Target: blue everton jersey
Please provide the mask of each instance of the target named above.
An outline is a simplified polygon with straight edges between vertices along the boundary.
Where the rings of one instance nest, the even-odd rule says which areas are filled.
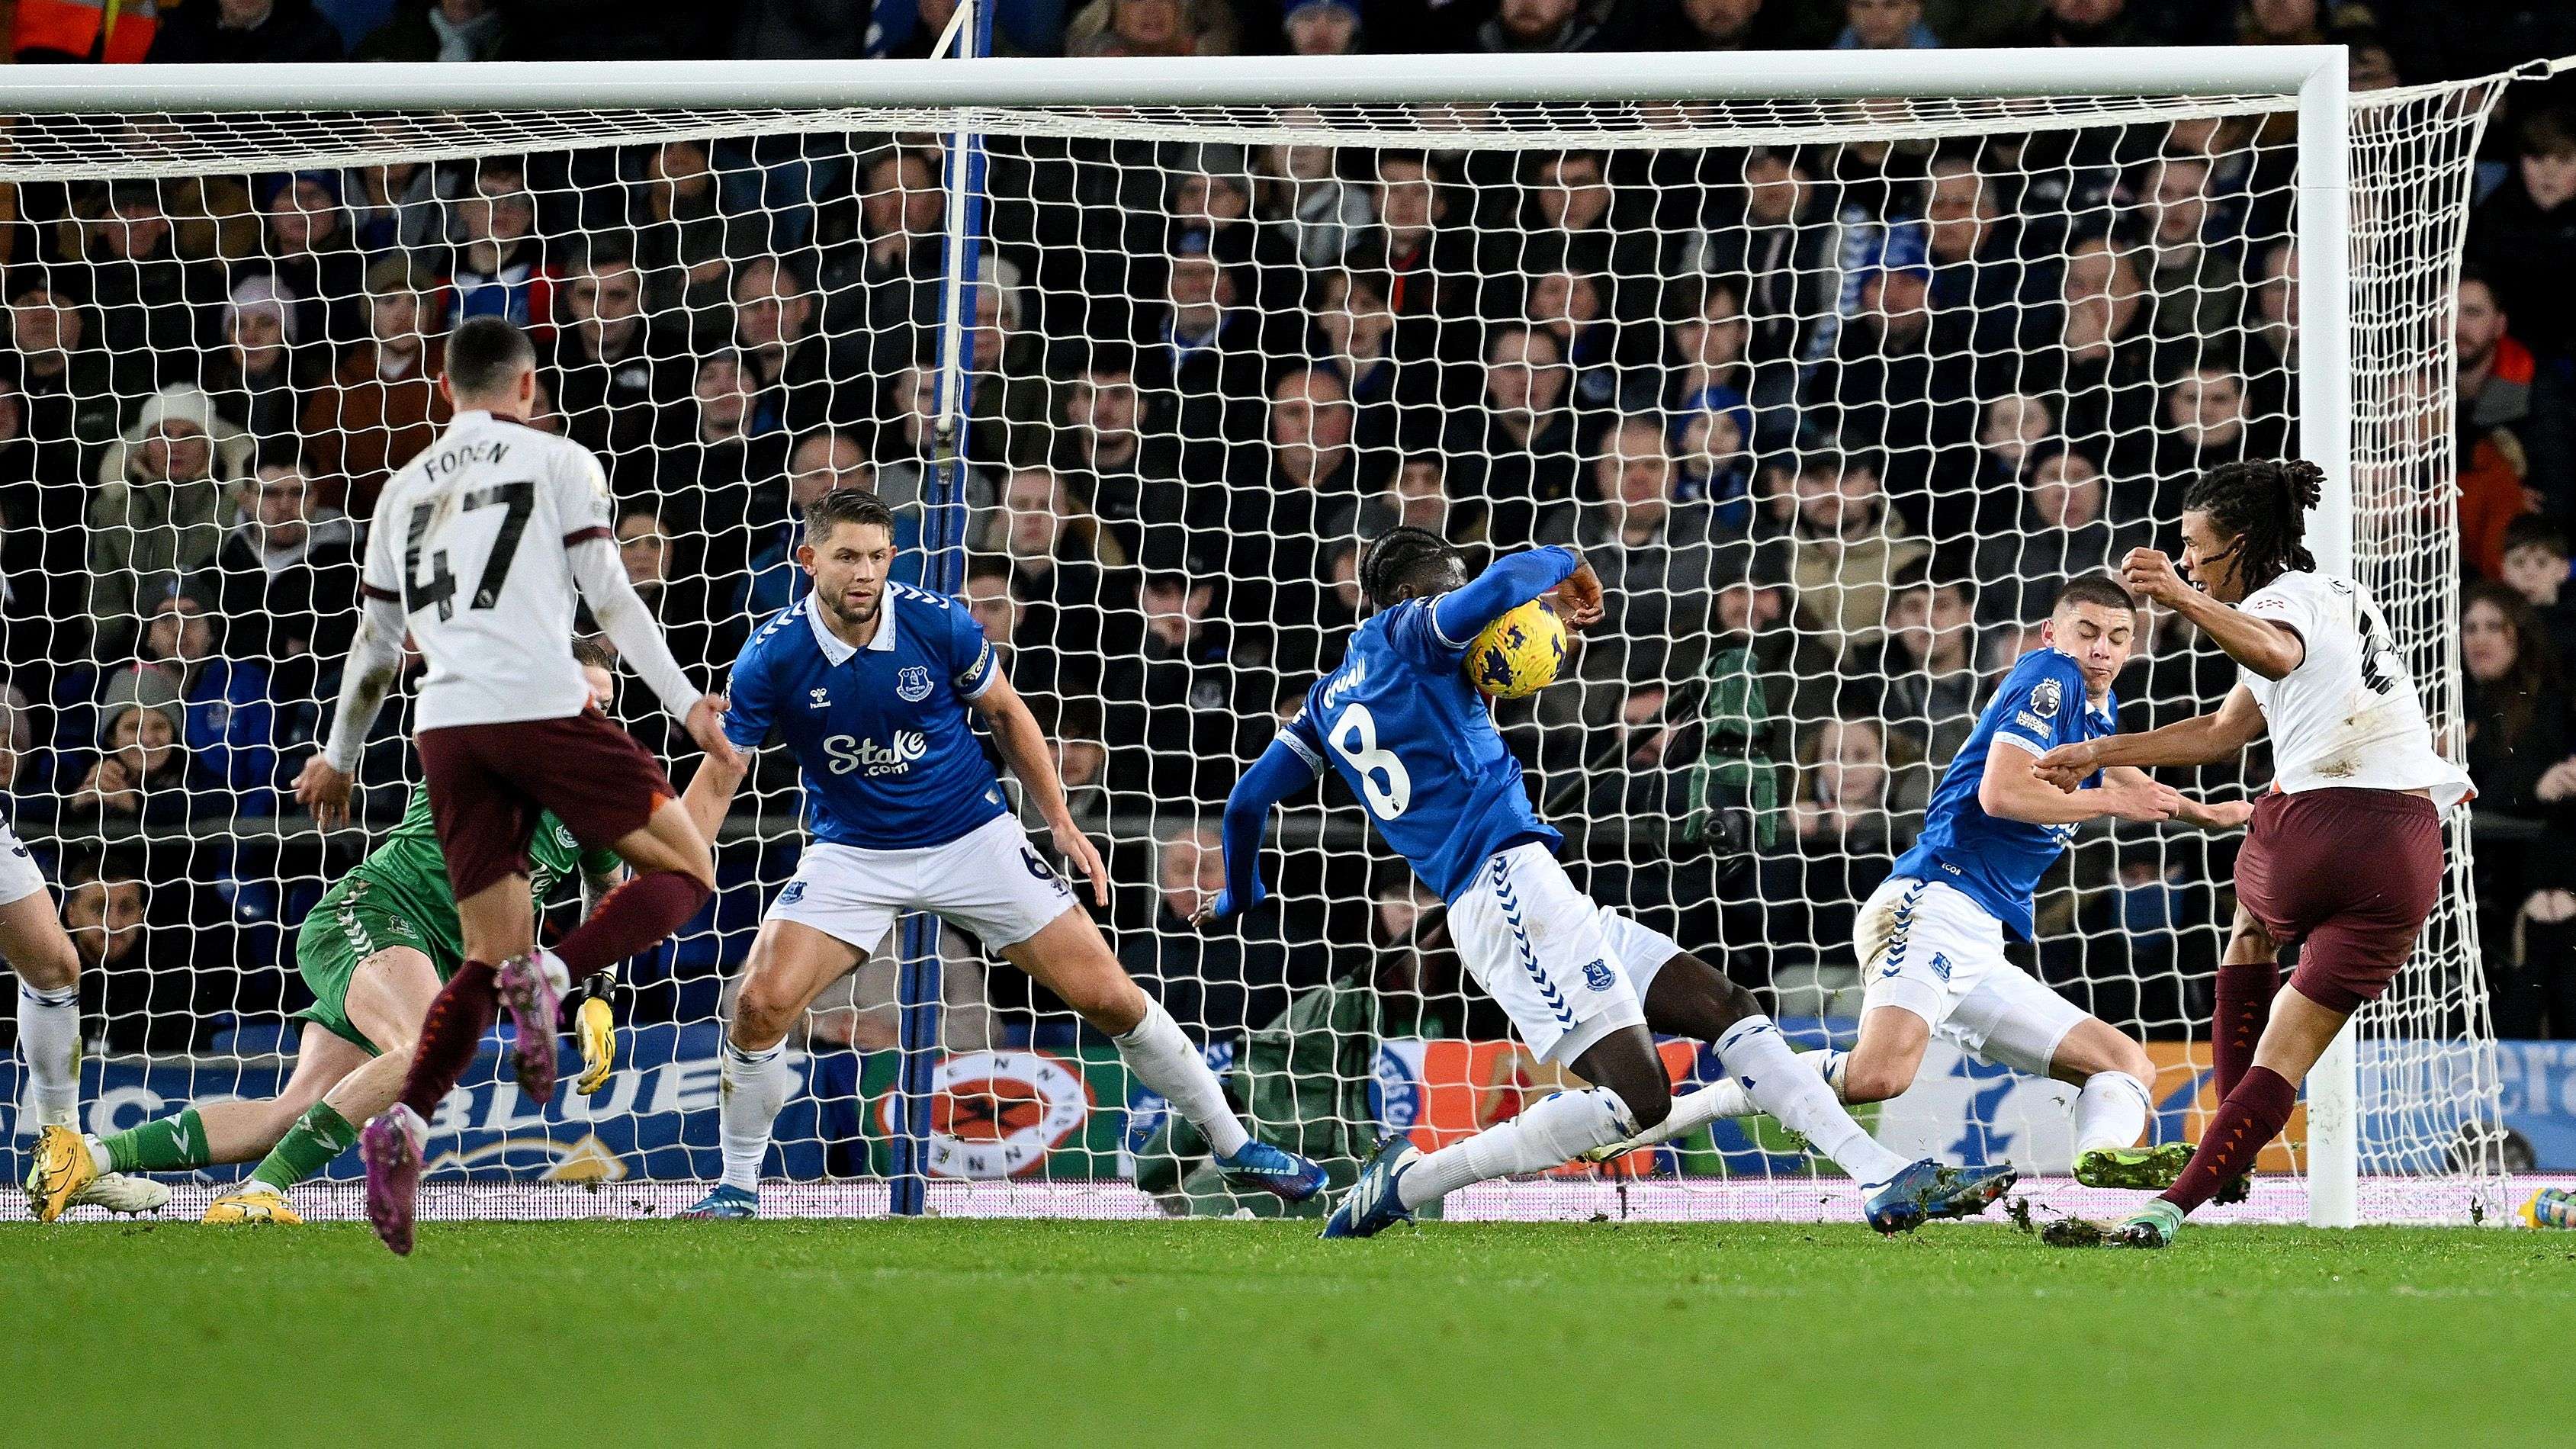
[[[1895,863],[1892,875],[1946,883],[1968,895],[2022,940],[2031,938],[2032,898],[2039,880],[2074,838],[2076,825],[2046,826],[1992,817],[1979,806],[1978,792],[1988,757],[1999,737],[2035,756],[2056,747],[2116,733],[2116,697],[2096,710],[2089,705],[2081,669],[2074,658],[2050,647],[2022,656],[1982,712],[1974,730],[1944,774],[1930,804],[1926,824],[1913,849]]]
[[[878,631],[865,647],[852,648],[825,629],[811,596],[760,625],[741,651],[730,675],[725,733],[738,748],[752,751],[776,740],[789,747],[803,770],[809,830],[816,840],[866,849],[920,849],[953,841],[1007,811],[997,776],[969,722],[967,705],[1001,678],[999,662],[963,601],[898,583],[887,584]]]
[[[1467,642],[1441,638],[1428,601],[1410,600],[1372,616],[1354,635],[1341,666],[1313,685],[1302,710],[1281,733],[1284,740],[1319,771],[1329,762],[1358,795],[1383,838],[1445,902],[1465,893],[1488,857],[1515,844],[1538,839],[1555,849],[1563,837],[1539,819],[1528,797],[1521,766],[1500,737],[1485,701],[1465,679],[1462,667]]]

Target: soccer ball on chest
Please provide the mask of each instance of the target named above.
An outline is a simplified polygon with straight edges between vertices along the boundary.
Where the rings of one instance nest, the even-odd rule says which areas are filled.
[[[1566,630],[1562,621],[1546,600],[1530,600],[1499,617],[1472,641],[1463,664],[1468,681],[1490,698],[1523,698],[1555,681],[1566,656]]]

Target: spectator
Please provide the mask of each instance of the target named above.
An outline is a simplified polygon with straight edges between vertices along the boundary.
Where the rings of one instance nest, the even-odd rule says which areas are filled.
[[[2057,438],[2056,400],[2038,393],[2008,392],[1985,403],[1978,429],[1973,479],[1944,485],[1933,501],[1930,523],[1934,537],[1950,541],[1967,534],[1985,538],[2017,527],[2030,476],[2040,460],[2065,448]]]
[[[2564,359],[2576,337],[2576,301],[2569,297],[2565,279],[2576,275],[2576,122],[2565,109],[2542,106],[2525,115],[2517,130],[2515,164],[2503,183],[2472,214],[2467,258],[2491,281],[2503,311],[2515,320],[2520,338],[2542,356]]]
[[[263,64],[341,61],[345,52],[339,33],[314,10],[311,0],[201,0],[164,13],[145,60],[155,64]]]
[[[25,437],[25,402],[0,371],[0,671],[38,697],[49,697],[54,670],[87,659],[85,532],[79,510],[87,491],[78,482],[50,484],[37,475],[38,446]]]
[[[1880,50],[1940,48],[1942,41],[1923,20],[1923,0],[1845,0],[1846,24],[1834,42],[1834,48]]]
[[[341,177],[332,171],[311,171],[273,176],[262,182],[263,256],[244,265],[236,274],[235,296],[239,295],[241,277],[265,273],[297,312],[292,334],[305,340],[326,342],[335,349],[367,336],[365,289],[366,257],[357,249],[341,199]]]
[[[1428,453],[1405,457],[1380,488],[1371,491],[1355,504],[1336,511],[1326,529],[1328,536],[1360,542],[1371,539],[1396,526],[1419,527],[1438,534],[1463,547],[1482,542],[1471,512],[1455,506],[1443,483],[1443,459]]]
[[[1496,234],[1488,251],[1487,269],[1517,284],[1508,274],[1535,276],[1562,271],[1596,279],[1598,310],[1612,317],[1652,315],[1655,298],[1647,282],[1657,271],[1654,250],[1659,243],[1640,206],[1622,204],[1602,154],[1588,150],[1537,154],[1523,164],[1520,225]],[[1488,305],[1487,314],[1511,316],[1514,306]],[[1527,293],[1507,298],[1510,305],[1528,302]],[[1531,317],[1545,322],[1529,300]]]
[[[2160,337],[2171,339],[2211,339],[2224,335],[2244,313],[2244,277],[2226,248],[2219,244],[2208,193],[2212,165],[2199,156],[2171,155],[2149,162],[2138,185],[2147,219],[2145,284],[2152,296],[2152,330]]]
[[[1623,370],[1619,358],[1619,328],[1605,313],[1601,284],[1590,275],[1559,269],[1542,272],[1530,281],[1525,311],[1527,320],[1552,335],[1570,370],[1572,403],[1585,410],[1618,406]]]
[[[1458,466],[1451,482],[1462,495],[1480,501],[1488,512],[1490,537],[1498,548],[1518,547],[1533,537],[1572,499],[1579,474],[1577,419],[1570,402],[1571,378],[1551,334],[1513,323],[1494,330],[1485,350],[1481,406],[1454,413],[1443,450]]]
[[[11,292],[9,316],[15,378],[25,408],[24,435],[33,442],[29,468],[49,499],[64,500],[62,512],[44,514],[46,527],[72,526],[87,482],[85,463],[117,437],[117,390],[107,358],[94,346],[95,326],[75,296],[42,279]]]
[[[1143,472],[1144,440],[1139,428],[1140,404],[1131,370],[1122,358],[1096,357],[1063,391],[1063,424],[1055,430],[1052,467],[1118,541],[1123,554],[1148,568],[1167,569],[1185,564],[1189,553],[1183,488],[1149,485]]]
[[[102,658],[113,658],[133,640],[147,586],[202,569],[214,560],[223,539],[226,486],[247,472],[249,441],[224,424],[204,392],[176,384],[148,398],[121,441],[101,458],[99,489],[89,508],[89,608]]]
[[[2136,253],[2098,235],[2072,244],[2063,270],[2061,324],[2055,348],[2032,361],[2022,391],[2062,390],[2067,398],[2062,432],[2069,443],[2096,457],[2113,476],[2126,476],[2152,447],[2157,372],[2151,313]]]
[[[522,162],[510,157],[487,157],[476,164],[472,189],[457,200],[454,211],[458,242],[452,262],[453,322],[476,316],[500,316],[530,331],[541,344],[552,335],[557,271],[546,257],[544,240],[536,231],[536,209]]]
[[[2565,683],[2556,653],[2547,644],[2531,606],[2502,584],[2482,582],[2467,589],[2461,617],[2461,650],[2467,690],[2465,760],[2476,788],[2479,812],[2536,818],[2543,813],[2539,787],[2544,774],[2570,754]]]
[[[331,381],[316,389],[304,416],[309,455],[324,506],[340,508],[353,517],[372,517],[375,500],[387,478],[429,444],[450,419],[450,406],[433,383],[443,355],[443,342],[431,336],[425,289],[432,284],[399,256],[376,264],[368,272],[370,339],[348,350]]]
[[[752,250],[742,227],[725,213],[705,141],[680,139],[664,142],[650,154],[640,186],[643,198],[633,258],[643,279],[646,310],[653,315],[683,317],[691,328],[730,323],[728,306],[732,257]]]
[[[1701,289],[1675,288],[1673,298],[1680,305],[1666,329],[1663,357],[1666,373],[1659,393],[1665,409],[1677,413],[1709,409],[1729,397],[1744,401],[1753,430],[1745,445],[1757,453],[1792,445],[1799,425],[1796,405],[1799,382],[1798,370],[1782,361],[1756,367],[1746,353],[1753,336],[1733,283],[1714,280]]]
[[[1477,28],[1470,49],[1489,54],[1564,54],[1593,49],[1603,33],[1603,12],[1580,4],[1580,0],[1500,0],[1493,16]]]
[[[1377,213],[1380,224],[1376,259],[1388,278],[1386,300],[1399,319],[1397,355],[1403,358],[1440,356],[1444,346],[1439,324],[1465,310],[1454,295],[1476,271],[1476,238],[1470,231],[1450,226],[1451,208],[1442,173],[1433,159],[1421,152],[1388,150],[1378,153]]]
[[[643,310],[644,278],[632,259],[605,244],[595,244],[571,270],[561,291],[568,323],[552,337],[542,371],[551,386],[567,435],[600,457],[616,492],[628,496],[650,487],[654,435],[676,389],[675,364]]]
[[[2041,13],[2018,43],[2029,46],[2064,47],[2132,46],[2153,44],[2161,38],[2128,13],[2127,0],[2044,0]]]
[[[1999,378],[2045,324],[2047,305],[2054,301],[2049,274],[2033,254],[2050,245],[2013,205],[2017,178],[1988,172],[1977,154],[1953,151],[1932,158],[1924,201],[1923,236],[1932,278],[1928,299],[1934,314],[1933,348],[1937,355],[1966,358],[1980,378]]]
[[[2177,372],[2164,395],[2161,422],[2156,438],[2156,489],[2144,517],[2158,521],[2177,517],[2183,492],[2204,471],[2227,462],[2278,456],[2286,444],[2282,416],[2255,417],[2246,382],[2227,361],[2211,358]]]
[[[630,507],[622,512],[614,528],[621,561],[629,581],[660,624],[676,658],[695,669],[715,663],[715,629],[705,598],[710,585],[729,595],[737,585],[733,579],[694,568],[659,513],[648,507]]]
[[[1217,0],[1090,0],[1067,24],[1065,50],[1068,56],[1167,57],[1235,54],[1236,27],[1232,12]]]
[[[196,377],[211,343],[222,295],[220,274],[210,266],[188,260],[178,254],[159,185],[147,180],[120,180],[107,185],[103,207],[82,226],[82,273],[88,278],[103,345],[109,353],[116,392],[142,394],[162,384]]]
[[[1880,662],[1865,675],[1877,688],[1877,697],[1864,703],[1893,737],[1900,737],[1903,756],[1938,768],[1954,758],[1977,722],[1980,690],[1974,596],[1967,582],[1927,570],[1899,585],[1889,596],[1886,643]]]
[[[897,543],[920,536],[922,508],[929,497],[937,463],[938,374],[928,365],[905,366],[890,379],[879,397],[894,415],[880,419],[876,434],[876,490],[897,514]],[[958,462],[962,480],[958,496],[970,512],[990,508],[998,495],[998,486],[990,471],[971,456]]]
[[[796,549],[801,545],[806,511],[825,494],[847,488],[872,489],[874,472],[856,438],[847,433],[824,428],[800,438],[789,455],[786,515],[763,541],[757,539],[736,611],[747,620],[761,620],[802,599],[808,587],[807,576],[796,560]],[[917,564],[906,570],[899,555],[896,576],[918,581]]]
[[[1276,646],[1296,660],[1282,666],[1300,672],[1317,664],[1311,628],[1320,583],[1327,524],[1346,512],[1361,491],[1360,460],[1352,443],[1353,413],[1340,377],[1327,370],[1307,366],[1283,372],[1269,390],[1269,447],[1259,455],[1268,465],[1260,484],[1234,489],[1222,520],[1231,541],[1226,568],[1236,581],[1235,617],[1244,624],[1264,623],[1281,632]]]
[[[809,286],[793,265],[774,256],[760,255],[743,262],[736,270],[732,293],[735,321],[735,347],[750,366],[756,400],[748,427],[752,433],[806,430],[858,409],[838,398],[829,342],[818,329],[820,308]]]
[[[1361,244],[1376,220],[1374,197],[1369,186],[1342,178],[1337,169],[1338,151],[1326,146],[1282,142],[1258,148],[1255,153],[1254,215],[1281,236],[1281,249],[1310,271],[1340,267]],[[1305,0],[1290,16],[1291,21],[1311,10],[1317,22],[1328,22],[1332,12],[1349,9],[1344,0]],[[1284,125],[1323,124],[1320,113],[1308,111],[1282,117]]]
[[[444,208],[438,193],[438,170],[431,162],[412,159],[397,159],[381,163],[349,167],[342,173],[340,191],[352,237],[362,254],[376,257],[393,251],[420,252],[435,246],[443,238]]]
[[[1150,438],[1168,439],[1179,455],[1168,465],[1151,469],[1158,476],[1219,477],[1228,462],[1228,445],[1254,426],[1245,405],[1261,394],[1260,319],[1239,309],[1233,276],[1206,254],[1204,239],[1193,234],[1182,237],[1179,252],[1170,259],[1160,308],[1141,344],[1134,376],[1144,408],[1143,429]]]
[[[699,538],[705,549],[704,566],[711,575],[724,578],[746,569],[755,546],[756,491],[782,475],[788,452],[787,433],[754,434],[755,402],[752,369],[739,352],[718,348],[698,357],[688,431],[657,449],[653,496],[628,494],[626,505],[670,510],[663,520],[676,530]]]
[[[1596,447],[1589,493],[1573,516],[1561,515],[1541,538],[1579,547],[1604,583],[1606,617],[1586,632],[1580,676],[1601,686],[1559,696],[1581,707],[1594,725],[1607,723],[1622,682],[1679,682],[1698,673],[1720,568],[1711,537],[1710,507],[1705,503],[1673,500],[1673,467],[1660,423],[1648,416],[1623,418],[1604,431]]]
[[[1373,451],[1402,445],[1435,427],[1433,374],[1421,364],[1399,361],[1394,354],[1395,315],[1386,302],[1384,279],[1372,273],[1337,270],[1325,273],[1315,284],[1313,311],[1315,336],[1308,350],[1314,358],[1340,376],[1355,406],[1354,439],[1361,448]]]
[[[1673,489],[1676,500],[1708,502],[1714,533],[1727,537],[1743,537],[1752,521],[1751,495],[1756,463],[1751,446],[1753,427],[1751,407],[1732,388],[1715,387],[1703,390],[1695,399],[1698,405],[1679,415],[1672,427],[1677,470]]]
[[[1877,449],[1899,473],[1884,481],[1927,524],[1931,522],[1924,496],[1934,445],[1969,433],[1974,423],[1958,414],[1971,407],[1972,379],[1935,359],[1928,297],[1931,272],[1917,265],[1891,265],[1868,274],[1862,282],[1860,311],[1838,329],[1831,355],[1813,370],[1805,396],[1810,424],[1844,450]]]
[[[1868,719],[1826,719],[1802,731],[1796,755],[1796,782],[1781,850],[1761,860],[1761,897],[1769,906],[1762,933],[1774,953],[1846,962],[1857,905],[1884,879],[1892,856],[1907,847],[1917,827],[1922,799],[1909,772],[1902,786],[1893,772],[1881,726]]]
[[[2563,678],[2576,679],[2576,599],[2568,598],[2572,556],[2565,528],[2535,513],[2515,519],[2503,536],[2502,581],[2525,599],[2541,622],[2543,637],[2556,642]]]
[[[1007,257],[988,252],[980,256],[978,283],[970,292],[974,310],[967,364],[971,419],[968,439],[969,457],[985,464],[1025,466],[1044,462],[1051,400],[1044,360],[1045,338],[1028,325],[1026,295],[1019,266]]]
[[[233,813],[250,817],[275,813],[279,738],[267,671],[257,663],[231,655],[220,632],[221,622],[195,594],[174,590],[157,600],[148,615],[138,654],[145,665],[157,667],[176,681],[182,720],[181,742],[185,745],[195,781],[230,798]]]
[[[338,666],[354,633],[359,591],[358,531],[347,518],[316,503],[314,484],[299,465],[283,460],[262,460],[238,508],[241,518],[227,535],[216,559],[217,606],[224,619],[227,646],[240,654],[263,659],[272,676],[273,698],[290,709],[301,708],[311,726],[322,697],[320,671]],[[298,738],[308,731],[288,728],[280,738]]]
[[[1282,31],[1288,54],[1303,56],[1337,56],[1357,53],[1363,30],[1363,15],[1354,0],[1294,0],[1282,17]]]
[[[2133,548],[2153,546],[2157,525],[2146,521],[2116,525],[2106,515],[2108,490],[2097,469],[2082,455],[2052,444],[2044,448],[2029,471],[2016,525],[1983,537],[1974,556],[1982,622],[1988,625],[2037,624],[2047,615],[2064,580],[2088,573],[2115,569]]]
[[[147,895],[143,883],[122,865],[108,865],[75,874],[63,902],[64,923],[80,959],[83,1016],[97,1023],[97,1040],[110,1052],[186,1052],[210,1045],[217,1022],[212,1014],[198,1010],[203,998],[191,960],[191,943],[186,932],[165,933],[146,924]]]
[[[1147,574],[1137,596],[1145,627],[1133,653],[1114,657],[1102,694],[1108,704],[1107,737],[1123,749],[1142,748],[1141,768],[1112,763],[1120,779],[1139,782],[1156,801],[1210,806],[1221,802],[1234,783],[1239,761],[1249,760],[1276,730],[1269,720],[1277,692],[1260,658],[1244,647],[1218,603],[1215,582],[1170,572]]]
[[[1756,147],[1745,150],[1740,185],[1711,187],[1711,207],[1696,229],[1685,231],[1669,270],[1677,277],[1697,276],[1704,290],[1694,297],[1684,287],[1668,298],[1684,317],[1703,307],[1712,321],[1718,316],[1716,294],[1723,289],[1729,302],[1723,314],[1740,331],[1727,362],[1749,357],[1765,362],[1810,361],[1831,338],[1814,322],[1829,313],[1841,288],[1834,208],[1807,160],[1796,148]],[[1697,349],[1682,348],[1679,357],[1690,360]]]
[[[1787,7],[1762,0],[1671,0],[1667,13],[1651,30],[1653,48],[1686,51],[1736,51],[1786,48],[1787,41],[1781,34],[1781,12]]]
[[[253,274],[238,282],[224,311],[223,347],[206,370],[205,385],[223,419],[264,451],[292,445],[299,437],[305,402],[301,388],[307,380],[298,366],[296,297],[282,289],[272,275]]]
[[[1010,473],[997,507],[987,516],[977,548],[983,556],[1000,558],[1009,567],[1011,590],[1026,612],[1016,637],[1049,653],[1044,671],[1060,696],[1090,695],[1097,691],[1099,655],[1109,610],[1119,602],[1111,593],[1110,574],[1126,562],[1113,538],[1050,470],[1035,466]]]
[[[167,671],[149,663],[128,666],[107,679],[99,704],[98,752],[65,799],[62,818],[67,826],[186,823],[202,804],[205,817],[220,820],[233,814],[233,797],[220,779],[199,780],[184,745],[185,714],[178,684]]]
[[[390,19],[354,48],[353,60],[466,63],[506,59],[510,49],[509,21],[497,0],[404,0]]]
[[[2562,519],[2576,516],[2576,454],[2568,432],[2576,423],[2576,393],[2571,393],[2563,367],[2539,368],[2529,348],[2510,333],[2511,319],[2498,307],[2493,284],[2483,275],[2471,270],[2462,274],[2455,296],[2454,330],[2462,436],[2473,439],[2502,431],[2516,440],[2525,461],[2524,484],[2538,494],[2544,510]]]
[[[1899,573],[1923,560],[1931,550],[1888,505],[1880,487],[1877,461],[1865,454],[1840,455],[1821,450],[1801,457],[1795,484],[1797,514],[1788,563],[1802,626],[1818,631],[1823,645],[1846,659],[1854,648],[1876,644],[1882,634],[1888,589]]]
[[[859,201],[859,232],[850,244],[833,248],[822,269],[820,286],[833,301],[822,326],[827,335],[840,336],[864,327],[875,339],[870,358],[880,374],[931,355],[940,306],[946,194],[933,162],[917,151],[888,149],[869,163]]]

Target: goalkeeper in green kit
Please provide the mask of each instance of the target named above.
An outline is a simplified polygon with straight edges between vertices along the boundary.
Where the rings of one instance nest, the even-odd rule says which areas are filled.
[[[432,1000],[463,960],[460,922],[424,788],[415,785],[400,823],[349,873],[331,886],[307,916],[296,940],[296,964],[316,1001],[296,1016],[305,1023],[294,1073],[272,1100],[211,1102],[103,1139],[62,1128],[44,1128],[26,1187],[39,1220],[57,1217],[83,1185],[102,1172],[168,1172],[260,1159],[250,1178],[216,1199],[204,1215],[207,1223],[301,1223],[287,1195],[355,1143],[359,1125],[389,1108],[400,1095],[418,1033]],[[553,814],[542,814],[530,843],[532,895],[541,908],[565,879],[579,873],[590,901],[614,884],[624,866],[612,850],[585,851]],[[594,1093],[607,1083],[614,1066],[614,1036],[606,1001],[595,992],[581,1007],[576,1026],[585,1065],[576,1089]],[[607,654],[588,640],[574,644],[595,701],[604,706],[612,685]]]

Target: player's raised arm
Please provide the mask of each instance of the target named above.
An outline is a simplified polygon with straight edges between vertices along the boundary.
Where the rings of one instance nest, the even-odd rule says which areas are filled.
[[[726,696],[718,701],[722,713],[721,728],[732,750],[727,754],[706,753],[680,799],[702,836],[712,843],[750,769],[750,759],[765,743],[774,727],[775,687],[754,656],[753,645],[763,632],[755,629],[752,639],[746,641],[730,672]]]
[[[1992,750],[1987,757],[1977,793],[1978,806],[1991,816],[2038,825],[2072,824],[2107,817],[2141,823],[2157,823],[2180,816],[2187,803],[2180,793],[2135,770],[2107,775],[2100,785],[2070,790],[2057,787],[2040,773],[2037,756],[2025,748],[2005,747]]]
[[[2199,766],[2232,761],[2264,730],[2263,716],[2250,690],[2241,685],[2234,689],[2216,712],[2141,733],[2117,735],[2060,746],[2039,757],[2037,768],[2050,783],[2067,790],[2097,771],[2123,766]]]
[[[1257,906],[1268,894],[1260,878],[1259,860],[1269,814],[1280,802],[1312,782],[1323,768],[1322,743],[1313,733],[1308,714],[1301,712],[1273,741],[1230,791],[1223,813],[1221,836],[1226,883],[1215,900],[1202,906],[1192,919],[1200,926]]]
[[[1531,600],[1554,593],[1557,607],[1569,625],[1583,627],[1603,618],[1602,587],[1598,577],[1573,546],[1559,545],[1525,551],[1498,560],[1473,579],[1439,594],[1432,605],[1432,621],[1442,641],[1463,648],[1497,618]]]

